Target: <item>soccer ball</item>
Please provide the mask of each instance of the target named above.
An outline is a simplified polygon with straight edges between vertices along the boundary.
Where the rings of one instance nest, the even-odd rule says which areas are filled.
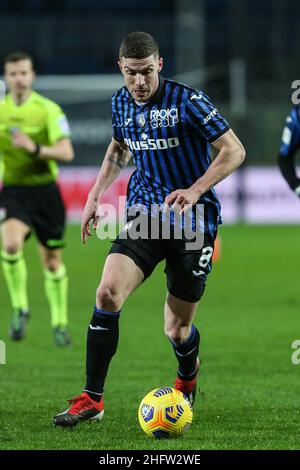
[[[168,387],[153,390],[144,397],[139,406],[138,415],[140,425],[143,430],[149,437],[158,438],[165,438],[178,437],[187,431],[192,421],[193,413],[191,405],[187,398],[178,390]]]

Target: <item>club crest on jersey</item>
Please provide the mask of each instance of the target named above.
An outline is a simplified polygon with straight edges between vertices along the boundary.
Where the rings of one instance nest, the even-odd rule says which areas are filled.
[[[150,113],[150,124],[152,128],[165,127],[174,127],[178,122],[178,110],[179,109],[175,108],[168,109],[170,108],[166,109],[156,110],[151,110]]]
[[[137,121],[140,127],[144,128],[146,124],[146,120],[144,115],[142,112],[141,114],[137,116]]]

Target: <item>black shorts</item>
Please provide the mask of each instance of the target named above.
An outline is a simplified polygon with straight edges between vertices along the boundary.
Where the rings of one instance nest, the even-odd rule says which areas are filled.
[[[2,222],[8,219],[15,218],[23,222],[33,229],[40,243],[50,249],[60,248],[64,246],[65,210],[61,195],[58,187],[56,183],[50,183],[48,184],[31,187],[19,186],[4,186],[0,193],[0,221]]]
[[[187,249],[186,244],[188,240],[171,238],[169,239],[145,239],[141,238],[135,239],[131,239],[129,235],[125,238],[118,236],[114,241],[109,253],[120,253],[128,256],[140,267],[144,274],[144,280],[151,275],[158,263],[165,259],[165,271],[167,278],[167,287],[169,292],[176,297],[188,302],[198,302],[203,294],[205,288],[207,277],[212,268],[212,258],[214,247],[214,243],[217,233],[217,223],[214,230],[205,230],[203,243],[201,247],[195,250]]]

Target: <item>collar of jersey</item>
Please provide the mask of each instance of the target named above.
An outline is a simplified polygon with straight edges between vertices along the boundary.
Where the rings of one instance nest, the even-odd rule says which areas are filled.
[[[34,97],[36,94],[36,93],[33,89],[31,93],[31,94],[27,100],[20,105],[17,105],[14,101],[10,92],[9,94],[8,92],[7,97],[8,101],[15,107],[17,108],[21,108],[21,107],[26,105],[31,102]]]
[[[130,102],[134,103],[135,105],[136,106],[144,109],[145,108],[149,106],[151,106],[155,103],[159,101],[162,96],[163,92],[164,84],[164,78],[160,76],[159,77],[159,84],[158,88],[154,94],[150,99],[148,102],[143,105],[138,105],[135,101],[133,97],[129,94],[130,98],[129,97]]]

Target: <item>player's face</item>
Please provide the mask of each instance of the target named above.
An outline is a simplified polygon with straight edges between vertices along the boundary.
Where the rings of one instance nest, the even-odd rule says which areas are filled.
[[[9,89],[12,93],[21,94],[31,89],[35,74],[32,68],[31,60],[27,59],[16,62],[9,62],[5,64],[5,80]]]
[[[161,71],[163,64],[162,58],[157,58],[153,55],[143,59],[131,59],[122,57],[119,62],[120,69],[124,77],[125,84],[130,93],[136,101],[143,103],[148,101],[157,90],[159,83],[159,72]]]

